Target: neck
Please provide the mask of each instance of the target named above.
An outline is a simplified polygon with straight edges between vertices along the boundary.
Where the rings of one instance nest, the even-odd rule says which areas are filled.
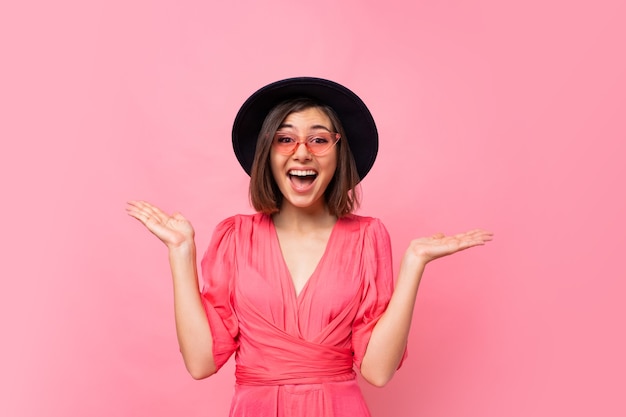
[[[324,204],[319,206],[302,208],[294,206],[285,201],[281,207],[279,212],[271,216],[276,227],[283,229],[288,229],[301,231],[305,232],[314,229],[318,229],[321,227],[331,227],[335,224],[337,217],[333,215],[328,211],[328,207]]]

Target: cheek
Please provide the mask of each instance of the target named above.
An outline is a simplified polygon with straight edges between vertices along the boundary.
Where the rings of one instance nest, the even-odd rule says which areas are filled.
[[[336,173],[338,165],[338,153],[336,149],[333,155],[328,159],[327,164],[327,169],[334,174]]]
[[[329,166],[329,171],[332,172],[332,176],[334,177],[334,176],[337,172],[337,162],[335,159]]]
[[[276,153],[272,152],[270,155],[270,166],[272,174],[275,180],[277,179],[277,176],[281,175],[283,165],[283,161],[281,159],[281,155],[277,155]]]

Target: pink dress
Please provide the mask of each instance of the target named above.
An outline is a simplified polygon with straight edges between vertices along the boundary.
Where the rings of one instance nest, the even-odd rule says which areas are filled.
[[[355,378],[354,365],[360,367],[373,327],[387,306],[393,290],[391,250],[388,233],[380,221],[373,218],[350,215],[339,219],[334,226],[325,251],[316,269],[298,296],[283,257],[271,217],[262,214],[234,216],[225,220],[217,226],[209,247],[202,261],[203,282],[202,295],[214,341],[213,352],[218,369],[236,352],[236,385],[230,413],[230,417],[365,417],[370,415]]]

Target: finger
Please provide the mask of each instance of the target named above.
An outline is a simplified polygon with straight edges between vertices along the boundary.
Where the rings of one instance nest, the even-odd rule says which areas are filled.
[[[473,247],[484,245],[484,242],[476,240],[471,240],[473,241],[466,240],[459,243],[458,250],[458,251],[462,251]]]
[[[173,218],[180,221],[180,220],[185,221],[186,219],[181,213],[177,212],[172,215]]]
[[[140,212],[141,210],[141,209],[137,204],[136,202],[127,202],[127,204],[125,208],[128,213],[134,212],[132,213]]]
[[[131,211],[137,214],[142,213],[146,216],[150,214],[149,210],[146,208],[148,207],[145,202],[141,201],[129,201],[127,204],[127,211],[131,212]]]
[[[436,233],[433,235],[432,236],[433,239],[441,239],[445,238],[445,234],[440,232],[438,233]]]
[[[128,214],[141,222],[142,222],[145,226],[148,221],[150,217],[147,213],[140,209],[139,209],[132,207],[131,208],[127,208],[127,214]]]
[[[149,203],[143,200],[132,200],[127,202],[129,204],[139,208],[142,208],[150,205]]]
[[[454,236],[458,238],[463,238],[473,240],[479,240],[477,239],[484,240],[491,240],[493,236],[493,233],[486,231],[482,229],[475,229],[470,231],[456,235]]]
[[[141,201],[128,201],[126,206],[127,210],[131,209],[140,210],[142,207],[143,206]]]
[[[487,241],[491,241],[493,238],[493,233],[483,230],[481,230],[477,232],[472,236],[476,239],[479,239],[485,242]]]
[[[149,211],[151,212],[156,211],[160,211],[157,207],[145,201],[141,200],[137,201],[133,201],[133,205],[140,209]]]
[[[129,202],[126,209],[128,214],[140,221],[146,226],[150,228],[153,224],[163,223],[166,221],[167,217],[164,218],[164,214],[157,209],[153,206],[148,203],[141,201],[132,201],[134,202]]]
[[[129,202],[127,205],[126,209],[127,213],[132,215],[135,217],[143,217],[148,215],[148,212],[142,206],[139,202]]]
[[[482,237],[483,241],[489,241],[493,240],[493,234],[484,234]]]
[[[493,236],[493,234],[492,232],[481,229],[478,229],[477,232],[477,234],[485,236]]]
[[[484,234],[484,230],[480,229],[474,229],[463,233],[467,236],[479,236],[483,234]]]
[[[492,240],[492,238],[488,236],[479,236],[472,239],[468,239],[468,241],[471,245],[472,246],[481,246]]]
[[[159,221],[162,223],[166,223],[169,218],[169,215],[168,215],[157,207],[145,202],[143,202],[142,207],[143,210],[151,215],[154,219]]]
[[[160,220],[163,223],[167,221],[168,216],[159,209],[156,207],[149,205],[151,206],[146,206],[144,210],[156,219]]]

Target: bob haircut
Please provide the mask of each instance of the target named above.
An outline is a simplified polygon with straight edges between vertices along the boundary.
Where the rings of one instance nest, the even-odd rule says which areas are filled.
[[[310,98],[297,98],[283,101],[277,105],[269,112],[264,121],[258,137],[251,173],[249,193],[251,203],[256,211],[266,214],[279,212],[283,197],[272,174],[270,163],[270,153],[274,136],[280,125],[289,114],[313,108],[319,109],[330,119],[333,129],[342,136],[335,146],[337,154],[337,168],[324,194],[326,204],[331,214],[341,217],[351,213],[359,207],[359,198],[356,187],[360,180],[349,144],[340,121],[333,109]]]

